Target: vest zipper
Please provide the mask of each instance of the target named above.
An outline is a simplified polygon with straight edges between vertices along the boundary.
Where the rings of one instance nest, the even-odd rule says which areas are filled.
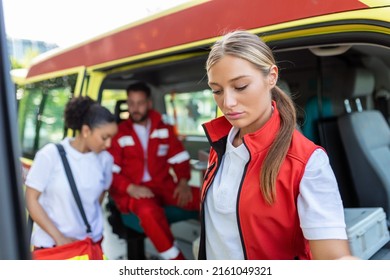
[[[247,171],[249,164],[251,160],[251,155],[249,150],[244,141],[243,139],[243,144],[244,144],[249,153],[249,159],[245,166],[241,180],[237,196],[236,213],[237,222],[238,230],[240,235],[240,239],[243,251],[244,259],[246,260],[248,259],[247,255],[247,251],[245,245],[243,237],[243,235],[241,227],[239,211],[239,207],[241,192],[245,176],[246,176]]]

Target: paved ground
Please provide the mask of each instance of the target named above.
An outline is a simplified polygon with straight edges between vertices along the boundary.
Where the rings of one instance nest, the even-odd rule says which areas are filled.
[[[111,226],[108,222],[107,217],[105,212],[104,236],[103,242],[102,244],[103,250],[108,259],[113,260],[127,259],[127,245],[125,240],[123,239],[119,239],[117,235],[112,232],[112,230]],[[105,205],[105,202],[102,204]]]

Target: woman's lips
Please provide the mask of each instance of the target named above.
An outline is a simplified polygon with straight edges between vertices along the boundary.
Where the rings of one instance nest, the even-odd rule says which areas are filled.
[[[224,115],[228,117],[227,118],[234,120],[241,118],[241,116],[244,114],[241,112],[230,112],[232,113],[228,113]]]

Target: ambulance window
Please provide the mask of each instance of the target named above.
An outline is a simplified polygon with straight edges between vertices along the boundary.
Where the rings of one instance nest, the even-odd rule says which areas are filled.
[[[180,135],[185,135],[204,136],[204,132],[201,124],[208,121],[216,116],[216,106],[212,96],[211,90],[206,89],[201,91],[180,93],[170,93],[165,95],[166,116],[166,121],[171,124],[175,125]]]
[[[39,110],[43,97],[42,90],[38,88],[24,88],[22,95],[23,95],[20,101],[18,110],[19,116],[18,116],[20,136],[20,141],[22,149],[22,152],[24,156],[32,158],[34,154],[35,150],[34,145],[35,147],[36,130],[38,119]]]
[[[50,142],[58,142],[65,136],[64,123],[63,117],[65,106],[71,97],[75,87],[76,75],[70,75],[57,78],[54,78],[31,84],[29,84],[18,90],[19,97],[18,116],[20,136],[20,142],[22,149],[22,156],[33,159],[36,152],[46,144]]]
[[[71,96],[71,92],[69,88],[65,87],[66,88],[55,88],[48,90],[47,97],[43,109],[42,114],[39,115],[40,127],[39,132],[38,149],[42,147],[48,143],[56,143],[60,141],[65,135],[64,119],[63,116],[65,107],[67,103]]]
[[[117,103],[118,100],[126,100],[127,98],[126,90],[122,89],[104,89],[102,93],[102,96],[101,105],[105,107],[113,113],[115,113],[115,107]]]

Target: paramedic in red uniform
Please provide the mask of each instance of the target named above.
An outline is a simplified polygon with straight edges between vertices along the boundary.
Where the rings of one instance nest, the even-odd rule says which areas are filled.
[[[118,131],[112,142],[112,147],[108,150],[114,156],[113,181],[110,190],[110,194],[121,212],[124,213],[133,212],[139,219],[144,232],[148,236],[163,259],[184,259],[183,255],[174,244],[174,239],[162,206],[167,205],[175,205],[188,210],[199,210],[199,188],[193,188],[188,185],[190,174],[189,154],[178,139],[172,126],[165,124],[162,120],[162,116],[156,111],[152,109],[151,90],[145,83],[138,82],[129,86],[127,90],[128,97],[127,102],[130,116],[128,120],[123,121],[119,124]],[[170,172],[171,167],[178,179],[174,179]]]
[[[203,125],[212,147],[201,193],[201,222],[203,228],[200,241],[199,259],[355,259],[351,255],[348,243],[342,203],[335,178],[324,150],[306,138],[296,129],[296,113],[291,99],[276,85],[278,78],[278,71],[271,49],[257,36],[245,31],[235,31],[226,35],[212,47],[206,65],[209,85],[212,90],[215,101],[224,115]]]

